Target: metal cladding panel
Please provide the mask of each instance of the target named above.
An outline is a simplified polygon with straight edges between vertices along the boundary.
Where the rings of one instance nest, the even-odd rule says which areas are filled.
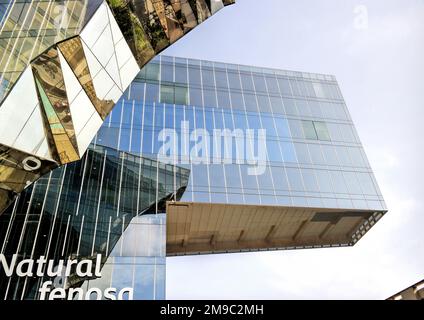
[[[351,246],[355,244],[371,226],[382,217],[383,213],[366,210],[348,210],[276,206],[240,205],[209,203],[200,203],[179,202],[167,204],[167,256],[255,251],[268,250],[278,250]]]

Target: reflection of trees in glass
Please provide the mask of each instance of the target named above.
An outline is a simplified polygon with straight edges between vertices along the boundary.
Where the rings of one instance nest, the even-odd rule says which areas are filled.
[[[196,0],[188,0],[189,3],[191,8],[192,8],[194,14],[197,20],[198,16],[197,7]]]
[[[142,28],[145,32],[149,38],[151,45],[156,52],[162,51],[165,47],[169,45],[169,41],[165,32],[161,24],[158,16],[156,11],[149,12],[148,10],[146,1],[142,0],[131,0],[132,6],[134,9],[134,13],[138,20]]]
[[[107,0],[114,15],[114,16],[134,54],[135,55],[140,66],[145,65],[155,54],[170,44],[163,29],[158,20],[150,19],[146,14],[146,6],[145,1],[135,0],[128,1],[118,0]]]

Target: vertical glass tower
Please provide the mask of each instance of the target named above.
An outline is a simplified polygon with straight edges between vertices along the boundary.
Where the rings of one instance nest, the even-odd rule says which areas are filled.
[[[72,257],[79,259],[94,259],[97,254],[102,254],[102,276],[89,278],[72,276],[60,281],[67,288],[82,287],[85,293],[94,288],[134,288],[134,299],[165,299],[165,256],[190,254],[345,246],[352,246],[388,211],[334,76],[254,67],[164,56],[159,56],[145,66],[106,119],[84,158],[79,162],[55,170],[24,191],[16,202],[0,218],[0,249],[7,258],[18,252],[18,259],[35,258],[43,254],[57,260]],[[0,297],[10,299],[38,299],[40,285],[50,278],[9,278],[0,276]],[[98,292],[90,292],[93,299]]]

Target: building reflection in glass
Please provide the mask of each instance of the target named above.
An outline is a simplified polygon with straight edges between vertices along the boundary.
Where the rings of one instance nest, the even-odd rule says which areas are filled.
[[[24,191],[17,200],[0,218],[0,235],[1,251],[9,262],[13,254],[18,253],[18,262],[24,259],[38,259],[41,255],[56,262],[62,259],[95,259],[98,253],[102,255],[102,265],[106,263],[101,279],[94,281],[108,283],[103,278],[111,274],[114,285],[119,288],[119,280],[127,274],[119,271],[129,258],[134,262],[133,267],[143,274],[130,283],[134,288],[136,297],[164,298],[165,217],[155,214],[162,213],[161,198],[170,201],[179,199],[188,183],[189,170],[165,164],[135,155],[99,146],[92,146],[82,160],[55,170]],[[6,277],[3,272],[0,276],[0,297],[7,299],[37,299],[39,286],[47,280],[58,280],[45,277]],[[73,274],[66,280],[70,287],[80,287],[85,281],[94,279],[80,278]],[[154,284],[146,284],[147,279],[151,279],[157,288],[154,295],[150,292],[139,292],[141,288],[149,288]],[[149,270],[155,270],[156,278],[150,278]]]

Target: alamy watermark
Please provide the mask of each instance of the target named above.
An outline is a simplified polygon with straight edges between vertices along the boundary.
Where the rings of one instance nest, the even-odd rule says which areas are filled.
[[[367,30],[369,27],[369,18],[368,7],[365,5],[357,5],[354,9],[354,15],[355,13],[354,22],[354,28],[358,30]]]
[[[260,129],[256,130],[250,129],[215,129],[211,132],[205,129],[193,129],[190,133],[188,121],[182,121],[180,133],[173,129],[164,129],[159,132],[158,139],[161,144],[157,157],[160,162],[168,164],[231,164],[248,165],[247,171],[248,175],[261,175],[265,173],[267,164],[267,156],[266,129]]]

